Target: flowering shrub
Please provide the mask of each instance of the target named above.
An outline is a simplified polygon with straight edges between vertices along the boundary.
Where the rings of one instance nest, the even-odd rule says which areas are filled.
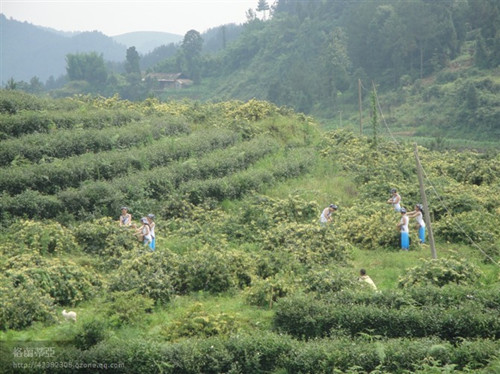
[[[166,326],[161,333],[169,340],[174,341],[184,337],[207,337],[223,335],[228,335],[233,332],[237,332],[237,325],[234,316],[223,312],[215,314],[207,313],[204,309],[202,303],[197,303],[186,311],[182,317]]]
[[[19,251],[28,252],[36,252],[40,254],[46,254],[55,255],[74,252],[77,248],[77,244],[74,236],[71,230],[63,226],[59,223],[51,221],[19,220],[8,228],[8,236],[10,244],[5,253],[19,253]]]
[[[399,287],[403,288],[415,286],[432,284],[438,286],[442,286],[449,283],[462,284],[472,284],[480,277],[480,270],[474,265],[465,259],[444,258],[432,259],[423,260],[421,264],[408,270],[404,276],[399,279]]]
[[[51,323],[55,322],[55,310],[52,298],[37,286],[33,280],[28,279],[22,283],[13,282],[11,278],[2,275],[0,278],[0,330],[14,329],[19,330],[29,327],[35,322]]]
[[[30,254],[23,254],[11,257],[3,264],[2,269],[5,276],[15,286],[19,285],[32,284],[43,293],[50,295],[57,304],[61,305],[74,305],[80,302],[91,298],[102,284],[101,279],[96,272],[91,269],[79,266],[70,260],[63,260],[59,258],[47,259],[35,253]]]

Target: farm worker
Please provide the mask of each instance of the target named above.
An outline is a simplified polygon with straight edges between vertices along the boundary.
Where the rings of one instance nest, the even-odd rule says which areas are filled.
[[[409,250],[409,229],[408,225],[409,221],[409,217],[407,216],[407,212],[405,208],[401,208],[400,212],[401,214],[401,219],[397,226],[399,228],[400,232],[401,244],[401,248],[404,250]]]
[[[150,244],[152,240],[150,227],[148,221],[147,217],[143,217],[142,219],[141,217],[141,227],[140,227],[136,230],[136,234],[141,242],[145,245],[150,245]]]
[[[415,218],[417,222],[418,236],[421,244],[425,243],[425,230],[426,226],[424,221],[423,218],[423,208],[422,204],[416,204],[415,206],[415,210],[411,212],[408,212],[407,215],[410,218]]]
[[[121,213],[119,221],[119,226],[129,227],[132,223],[132,217],[130,213],[128,213],[128,208],[124,206],[122,207],[121,208]]]
[[[392,187],[391,192],[392,195],[387,201],[388,204],[392,204],[395,211],[399,212],[401,209],[401,198],[396,189]]]
[[[154,214],[148,214],[147,217],[148,223],[150,227],[150,231],[152,239],[152,240],[149,246],[154,251],[156,246],[155,235],[155,224],[154,220],[155,216]]]
[[[368,284],[372,289],[376,291],[377,289],[376,285],[375,284],[371,278],[366,274],[366,270],[364,269],[360,269],[360,277],[358,278],[360,282],[363,282]]]
[[[322,226],[326,226],[326,222],[327,223],[332,221],[332,215],[338,208],[338,206],[334,204],[331,204],[323,210],[321,215],[320,218],[320,222]]]

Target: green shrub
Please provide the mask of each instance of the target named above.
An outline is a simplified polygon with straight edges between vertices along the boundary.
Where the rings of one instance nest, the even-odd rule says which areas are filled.
[[[51,103],[36,96],[28,94],[22,91],[16,90],[6,90],[2,89],[0,92],[0,113],[12,115],[24,110],[40,110],[49,107]]]
[[[26,190],[16,196],[10,196],[6,193],[2,193],[0,196],[0,209],[3,213],[5,219],[5,213],[12,217],[18,217],[42,219],[47,218],[55,218],[63,209],[63,205],[57,197],[45,195],[37,191]]]
[[[183,337],[207,337],[223,335],[228,335],[237,331],[238,328],[236,324],[234,316],[224,313],[210,314],[203,310],[203,303],[197,303],[189,308],[179,320],[174,321],[165,327],[162,334],[169,340],[177,340]]]
[[[352,273],[352,272],[343,268],[339,267],[330,266],[326,268],[319,266],[315,266],[306,271],[303,277],[302,282],[305,289],[309,292],[315,292],[320,296],[350,289],[359,287],[360,283]]]
[[[108,333],[107,330],[107,323],[101,320],[97,319],[93,319],[83,323],[76,334],[74,338],[74,343],[77,348],[81,350],[87,350],[94,346],[105,339]]]
[[[310,224],[284,223],[276,226],[271,230],[261,231],[263,245],[263,249],[271,251],[284,251],[289,252],[300,262],[308,266],[316,264],[321,264],[325,265],[331,262],[341,263],[345,263],[350,256],[351,248],[350,244],[337,236],[331,228],[323,228],[318,224]]]
[[[119,327],[125,324],[132,324],[140,321],[144,321],[145,314],[151,313],[155,301],[147,296],[139,295],[133,290],[130,291],[117,291],[108,295],[109,300],[105,304],[105,312],[108,318],[110,325],[117,327]]]
[[[286,335],[280,335],[266,331],[262,331],[256,334],[236,334],[227,339],[225,346],[233,358],[233,372],[245,374],[269,373],[276,372],[279,368],[283,367],[284,362],[299,349],[299,345],[293,339]]]
[[[101,285],[101,278],[93,270],[79,266],[70,260],[63,260],[58,258],[50,259],[43,258],[39,255],[34,253],[32,254],[24,254],[10,257],[3,265],[2,269],[5,275],[15,286],[27,284],[32,284],[42,292],[51,296],[55,302],[61,305],[75,305],[81,301],[90,299]]]
[[[53,303],[53,299],[47,293],[43,292],[33,280],[29,279],[21,283],[16,283],[10,278],[3,275],[0,278],[0,330],[4,331],[8,329],[22,330],[31,326],[34,322],[51,323],[55,322],[55,309]]]
[[[398,286],[402,288],[410,287],[418,285],[431,285],[442,286],[450,283],[461,284],[473,284],[480,276],[480,271],[476,266],[465,259],[444,258],[432,259],[423,260],[421,264],[406,271],[406,274],[399,279]]]
[[[245,299],[248,304],[264,307],[272,307],[274,302],[286,296],[295,292],[298,288],[299,281],[295,278],[295,274],[290,273],[281,272],[270,277],[263,279],[258,278],[253,280],[251,285],[244,290]]]
[[[108,217],[96,220],[83,222],[74,227],[73,233],[78,244],[83,251],[90,254],[96,254],[100,256],[103,269],[115,268],[121,265],[123,260],[137,254],[142,248],[142,244],[137,239],[132,228],[119,227],[118,222]]]
[[[206,247],[199,250],[186,253],[183,257],[178,269],[179,283],[179,292],[184,293],[196,291],[206,291],[214,293],[218,293],[227,291],[237,286],[239,282],[236,275],[232,270],[233,256],[229,256],[228,253]]]
[[[463,338],[495,338],[500,336],[500,316],[497,310],[487,309],[480,311],[475,304],[468,304],[458,307],[454,306],[447,309],[437,306],[428,306],[424,308],[409,306],[394,310],[384,306],[360,305],[337,305],[326,301],[316,300],[311,296],[295,296],[283,299],[277,303],[277,309],[273,320],[274,326],[279,332],[287,333],[298,338],[310,339],[345,332],[352,336],[360,334],[367,334],[374,336],[419,338],[427,336],[436,336],[449,341],[456,341]]]
[[[399,232],[396,225],[401,218],[400,214],[394,211],[391,207],[377,202],[369,205],[371,206],[359,205],[343,209],[341,217],[336,220],[336,224],[340,233],[350,242],[364,249],[368,249],[373,250],[383,248],[399,248]]]
[[[77,244],[73,235],[72,231],[56,222],[49,221],[21,220],[16,222],[8,228],[8,239],[10,242],[10,249],[7,253],[19,253],[19,251],[28,252],[36,252],[43,255],[57,255],[74,252],[77,248]]]
[[[124,260],[122,264],[114,274],[110,277],[109,288],[112,291],[134,291],[141,295],[151,298],[158,304],[163,304],[168,303],[179,287],[178,282],[182,281],[179,276],[178,268],[179,266],[179,260],[178,256],[167,251],[154,251],[156,252],[143,253],[134,258]]]

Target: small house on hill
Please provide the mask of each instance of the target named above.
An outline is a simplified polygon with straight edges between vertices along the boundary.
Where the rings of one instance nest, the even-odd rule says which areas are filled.
[[[190,86],[194,82],[182,73],[148,73],[143,77],[142,81],[152,80],[156,89],[161,91],[167,89],[181,89]]]

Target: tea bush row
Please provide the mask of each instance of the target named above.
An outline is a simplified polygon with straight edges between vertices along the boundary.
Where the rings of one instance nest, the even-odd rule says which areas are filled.
[[[324,293],[319,295],[320,298],[326,298],[327,302],[333,305],[339,305],[346,306],[353,305],[386,307],[392,309],[400,309],[408,306],[423,307],[434,306],[448,309],[458,305],[471,305],[476,307],[478,311],[490,309],[495,310],[500,310],[500,291],[498,286],[490,288],[479,288],[476,286],[466,286],[450,284],[442,287],[430,286],[413,287],[402,290],[384,290],[384,292],[361,292],[350,290],[344,290],[331,294]]]
[[[163,119],[154,119],[131,123],[120,128],[88,129],[60,129],[47,134],[31,134],[18,138],[3,140],[0,150],[0,166],[14,165],[20,165],[24,163],[51,162],[56,158],[65,158],[90,152],[95,153],[117,149],[125,149],[147,144],[166,136],[189,134],[191,130],[187,124],[177,119],[168,117]]]
[[[246,168],[258,159],[277,150],[277,145],[272,139],[262,138],[257,138],[248,142],[242,143],[235,147],[206,154],[204,158],[197,160],[193,159],[166,167],[136,173],[109,181],[93,181],[83,184],[79,189],[73,188],[58,192],[56,196],[44,195],[36,191],[28,190],[14,196],[3,193],[0,198],[0,205],[4,214],[4,218],[20,216],[53,218],[64,212],[78,216],[94,212],[102,215],[113,216],[126,201],[128,205],[133,205],[137,200],[144,208],[144,201],[148,199],[156,199],[150,203],[158,209],[158,202],[172,195],[177,197],[179,193],[178,188],[190,180],[200,178],[208,179],[227,173],[233,173],[242,168]],[[276,167],[282,169],[275,172],[291,177],[297,172],[292,170],[287,174],[288,167],[301,171],[305,164],[296,160],[290,160],[289,164],[279,162]],[[251,188],[261,187],[262,178],[256,178]],[[272,174],[266,171],[265,176],[273,180]],[[193,150],[193,154],[199,151]],[[243,183],[249,179],[243,179]],[[244,193],[247,189],[238,193]]]
[[[2,89],[0,92],[0,114],[6,114],[13,115],[21,111],[32,110],[36,110],[49,109],[54,103],[54,101],[49,99],[43,99],[37,96],[31,95],[26,93],[22,91],[14,90],[6,90]]]
[[[29,189],[52,194],[70,187],[78,187],[82,182],[96,180],[109,180],[136,170],[145,170],[156,167],[190,156],[198,157],[214,149],[226,147],[235,143],[239,137],[234,133],[219,130],[210,132],[199,132],[179,139],[165,138],[146,147],[128,149],[127,153],[120,150],[96,153],[90,153],[48,163],[6,168],[0,168],[0,189],[13,194]]]
[[[289,178],[293,178],[308,172],[315,160],[314,155],[310,155],[310,150],[298,149],[289,154],[285,159],[277,158],[273,159],[273,164],[266,168],[254,168],[236,173],[223,177],[215,179],[193,180],[182,185],[179,191],[186,196],[188,201],[195,204],[199,204],[206,199],[212,198],[218,201],[222,201],[225,199],[240,199],[247,193],[251,191],[260,191],[267,186],[271,186],[279,181],[283,181]]]
[[[102,341],[86,350],[78,350],[67,345],[55,347],[54,362],[78,362],[88,365],[87,372],[99,370],[111,370],[117,373],[157,373],[160,369],[162,373],[191,374],[202,373],[213,374],[233,373],[244,374],[261,374],[274,372],[287,373],[314,373],[323,374],[335,372],[364,373],[368,372],[391,373],[404,373],[415,372],[424,367],[425,363],[430,363],[436,372],[453,368],[457,370],[488,370],[489,362],[494,360],[500,343],[490,340],[464,341],[455,346],[437,339],[392,339],[373,342],[361,340],[333,339],[326,339],[307,342],[299,342],[285,335],[263,332],[257,335],[238,334],[228,338],[214,337],[203,339],[189,339],[174,343],[160,343],[138,339],[123,341],[116,339],[112,341]],[[35,373],[38,368],[30,368],[28,358],[14,358],[14,362],[28,364],[22,372]],[[51,373],[67,373],[68,367],[52,367]],[[9,344],[9,352],[2,360],[13,362],[12,348]],[[6,366],[7,373],[14,372],[11,365]]]
[[[338,331],[345,332],[351,336],[362,334],[378,335],[388,337],[414,337],[436,336],[445,340],[454,341],[464,338],[487,338],[498,339],[500,335],[500,311],[489,309],[478,311],[476,305],[467,304],[444,309],[438,306],[429,306],[423,307],[409,306],[398,309],[368,305],[338,305],[315,299],[310,296],[297,296],[280,300],[278,304],[274,318],[274,326],[278,331],[289,334],[301,339],[308,339],[327,336]]]
[[[17,137],[28,134],[35,133],[47,133],[57,129],[88,128],[93,128],[100,129],[108,127],[120,127],[143,118],[142,114],[133,110],[104,110],[62,111],[30,111],[20,112],[14,115],[0,114],[0,130],[1,138]]]

